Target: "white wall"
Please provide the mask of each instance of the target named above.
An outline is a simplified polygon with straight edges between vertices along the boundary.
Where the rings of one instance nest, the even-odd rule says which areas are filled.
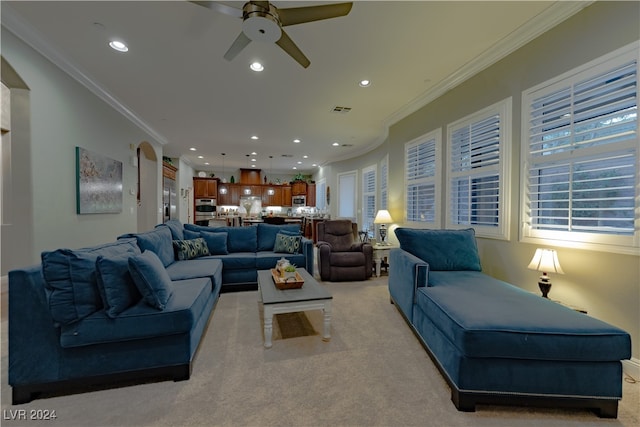
[[[366,167],[389,155],[389,210],[397,225],[401,225],[405,210],[404,171],[404,143],[435,129],[446,128],[447,124],[507,97],[513,96],[511,199],[510,240],[477,239],[483,268],[486,273],[538,294],[537,282],[538,272],[528,270],[527,266],[537,246],[519,242],[520,176],[520,109],[521,91],[637,40],[640,34],[639,2],[596,2],[576,15],[480,73],[391,126],[387,141],[381,146],[361,157],[331,164],[333,174]],[[598,252],[584,249],[557,248],[565,274],[553,276],[552,298],[587,309],[590,315],[625,329],[631,334],[634,360],[640,359],[640,260],[637,256]],[[390,240],[397,242],[392,232]],[[444,206],[444,195],[440,203]]]
[[[2,269],[11,268],[37,263],[42,251],[65,247],[82,247],[114,240],[117,236],[137,229],[136,196],[129,193],[129,189],[136,188],[137,174],[129,159],[136,152],[130,148],[130,143],[136,148],[143,140],[158,145],[152,138],[89,91],[2,27],[2,55],[29,87],[27,99],[30,106],[26,111],[12,105],[12,120],[23,121],[25,127],[12,129],[13,147],[13,170],[20,174],[20,179],[13,179],[16,210],[27,219],[14,230],[26,237],[32,234],[33,244],[29,252]],[[123,212],[118,214],[77,215],[76,210],[75,146],[81,147],[123,162]],[[23,115],[16,118],[16,112]]]

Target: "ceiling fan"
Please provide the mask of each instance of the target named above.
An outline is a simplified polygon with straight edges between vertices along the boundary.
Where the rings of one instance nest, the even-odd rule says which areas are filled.
[[[240,9],[235,8],[216,1],[192,1],[190,2],[227,15],[242,18],[242,30],[223,57],[230,61],[238,55],[251,41],[274,42],[303,67],[307,68],[310,64],[309,60],[287,34],[282,27],[343,16],[347,15],[352,8],[353,2],[278,9],[268,1],[249,1]]]

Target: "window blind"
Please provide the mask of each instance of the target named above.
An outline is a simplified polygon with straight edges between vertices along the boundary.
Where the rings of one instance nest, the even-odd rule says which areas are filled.
[[[407,203],[406,208],[408,222],[435,222],[435,205],[436,191],[435,184],[436,162],[436,137],[408,145],[405,150],[406,180],[406,191]]]
[[[530,97],[528,177],[528,224],[531,230],[550,230],[585,233],[633,236],[638,184],[637,61],[631,61],[591,76],[579,76],[564,84],[539,94],[535,93]]]

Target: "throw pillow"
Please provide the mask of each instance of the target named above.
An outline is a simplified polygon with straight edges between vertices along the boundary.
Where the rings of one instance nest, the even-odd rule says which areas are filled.
[[[278,233],[276,236],[274,248],[274,253],[282,253],[295,254],[300,253],[301,245],[301,236],[295,236],[289,235],[282,233]]]
[[[199,231],[195,231],[184,229],[183,232],[184,239],[189,240],[195,239],[199,237],[201,237],[201,235]]]
[[[169,227],[163,226],[146,232],[134,234],[134,237],[137,239],[138,245],[142,251],[150,250],[156,253],[165,267],[171,264],[175,261],[175,257],[172,242],[172,235]]]
[[[129,266],[129,270],[136,286],[142,295],[145,302],[152,307],[162,310],[165,308],[173,292],[171,279],[166,271],[162,262],[154,252],[148,250],[139,255],[129,258],[128,262]]]
[[[476,271],[481,271],[481,265],[475,238],[475,233],[474,229],[456,230],[436,230],[401,228],[396,228],[395,233],[402,249],[414,255],[428,263],[430,271],[461,271],[465,270]]]
[[[200,233],[202,237],[205,241],[209,251],[211,255],[225,255],[229,253],[227,247],[227,241],[228,233],[224,232],[211,232],[201,231]]]
[[[141,299],[141,295],[137,288],[129,271],[129,267],[128,263],[129,255],[110,257],[99,256],[96,262],[96,267],[98,272],[97,279],[98,287],[100,291],[105,311],[108,317],[115,318],[124,311],[135,304]]]
[[[124,238],[117,241],[92,247],[73,250],[69,249],[60,249],[42,253],[42,271],[45,282],[48,306],[56,325],[73,323],[103,308],[102,300],[98,289],[96,263],[98,256],[119,256],[124,254],[133,255],[141,254],[135,239]]]
[[[210,255],[210,252],[204,239],[200,237],[195,239],[189,240],[173,240],[173,244],[176,254],[176,260],[187,260],[199,257],[204,256]]]

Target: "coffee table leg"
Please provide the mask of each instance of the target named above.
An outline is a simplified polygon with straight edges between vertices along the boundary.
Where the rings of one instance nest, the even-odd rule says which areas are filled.
[[[274,314],[272,310],[269,306],[264,306],[264,348],[271,348],[272,346],[273,319]]]
[[[324,304],[324,308],[323,310],[324,314],[323,331],[323,341],[329,341],[331,338],[330,330],[331,318],[331,303],[332,302],[328,301]]]

